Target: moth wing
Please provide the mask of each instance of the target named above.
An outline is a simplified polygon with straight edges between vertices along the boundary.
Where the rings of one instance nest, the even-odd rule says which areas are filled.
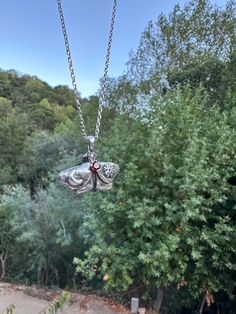
[[[96,189],[100,191],[104,191],[109,190],[112,188],[112,184],[113,180],[118,173],[119,171],[119,167],[117,164],[109,162],[101,162],[101,167],[97,172],[97,176]]]
[[[93,189],[94,183],[92,174],[90,170],[90,163],[83,163],[82,165],[76,166],[65,170],[60,173],[59,176],[60,181],[67,187],[72,190],[79,194],[83,194],[82,193],[91,191]]]
[[[82,182],[84,183],[80,186],[79,187],[76,191],[77,194],[82,194],[86,192],[90,192],[94,187],[94,183],[92,174],[90,174],[88,178],[86,178],[88,179]]]

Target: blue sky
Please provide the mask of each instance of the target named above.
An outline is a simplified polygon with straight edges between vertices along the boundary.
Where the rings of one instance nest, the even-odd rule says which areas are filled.
[[[61,84],[71,86],[70,79],[56,4],[56,0],[40,0],[36,1],[28,0],[0,0],[0,68],[7,69],[15,69],[22,73],[26,73],[37,76],[53,86]],[[78,83],[79,90],[84,98],[96,92],[98,87],[98,81],[103,71],[112,4],[113,0],[62,0],[70,42]],[[115,77],[121,74],[125,69],[125,64],[128,60],[130,50],[137,47],[140,36],[148,22],[155,19],[162,12],[166,13],[170,12],[176,3],[183,5],[188,1],[184,0],[167,0],[163,1],[157,0],[119,0],[118,7],[109,72],[109,76]],[[213,2],[224,6],[227,0],[212,0]]]

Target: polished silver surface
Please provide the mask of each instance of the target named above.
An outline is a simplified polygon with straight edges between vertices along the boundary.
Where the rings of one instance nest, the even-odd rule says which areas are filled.
[[[93,136],[87,136],[88,151],[89,152],[93,152],[94,150],[95,141],[95,137]]]
[[[106,191],[112,188],[113,181],[115,177],[119,172],[119,167],[117,164],[110,162],[100,162],[96,160],[96,156],[94,150],[95,136],[87,136],[88,150],[87,154],[83,155],[85,160],[83,164],[64,170],[59,173],[59,180],[63,185],[79,194],[92,191]]]
[[[96,170],[92,170],[92,166],[90,162],[86,162],[78,166],[73,167],[62,171],[59,175],[59,180],[63,185],[79,194],[82,194],[86,192],[95,191],[106,191],[111,189],[112,187],[113,180],[119,171],[119,167],[117,164],[109,162],[99,162],[95,161],[101,166]]]
[[[85,139],[87,139],[87,134],[80,100],[79,93],[77,86],[76,79],[72,58],[69,41],[66,28],[64,15],[62,7],[61,0],[57,0],[58,10],[59,13],[64,40],[67,57],[72,83],[73,89],[75,96],[76,104],[79,114],[80,125],[82,133]],[[111,50],[113,33],[116,15],[116,9],[118,0],[114,0],[113,3],[112,14],[109,34],[105,62],[104,71],[102,79],[101,90],[99,97],[99,105],[96,123],[95,130],[95,138],[96,140],[99,136],[100,127],[103,108],[105,104],[105,93],[107,85],[108,74],[108,70],[110,59],[110,54]]]

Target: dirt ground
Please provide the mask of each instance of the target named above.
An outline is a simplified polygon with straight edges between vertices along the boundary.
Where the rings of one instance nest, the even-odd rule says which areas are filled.
[[[16,308],[13,314],[37,314],[44,309],[45,309],[52,299],[53,300],[58,294],[58,292],[49,290],[39,289],[35,287],[30,287],[15,285],[4,283],[0,283],[0,314],[5,313],[4,311],[10,304],[14,304]],[[70,304],[65,307],[63,311],[58,313],[67,314],[130,314],[131,312],[122,306],[111,300],[102,297],[98,297],[94,295],[84,295],[77,293],[71,293],[71,300]]]

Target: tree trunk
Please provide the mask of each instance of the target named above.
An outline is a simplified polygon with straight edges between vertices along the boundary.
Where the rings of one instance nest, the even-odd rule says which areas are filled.
[[[204,295],[201,305],[199,312],[199,314],[202,314],[203,313],[203,309],[205,304],[206,299],[205,295]]]
[[[154,305],[154,309],[157,314],[161,313],[160,312],[160,311],[162,304],[164,293],[164,288],[160,287],[159,289],[158,287],[158,291],[156,300]]]
[[[1,269],[2,268],[0,279],[1,281],[5,276],[5,264],[7,257],[7,251],[0,254]]]

